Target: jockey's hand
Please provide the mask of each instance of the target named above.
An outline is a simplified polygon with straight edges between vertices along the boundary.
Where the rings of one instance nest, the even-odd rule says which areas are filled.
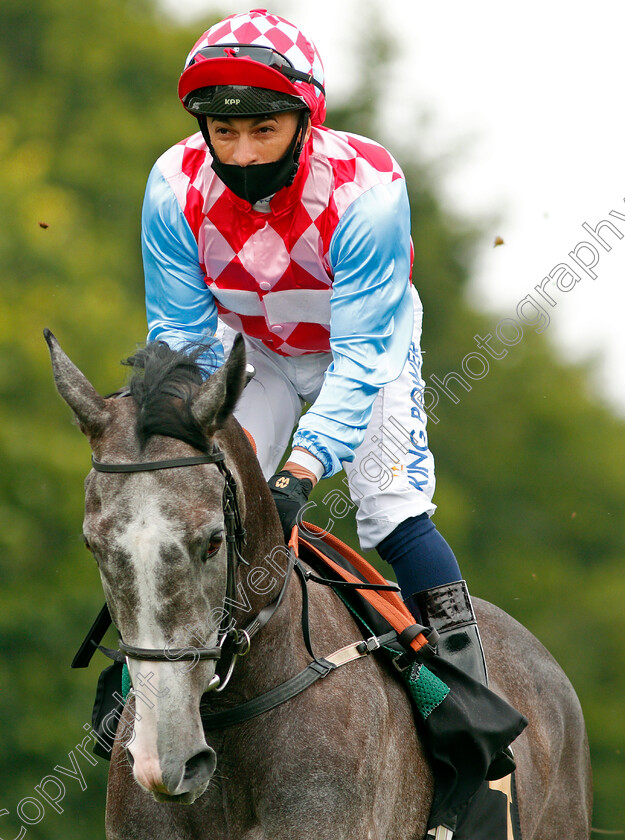
[[[296,523],[300,510],[307,502],[313,487],[313,481],[309,478],[297,478],[290,470],[284,469],[269,479],[269,486],[276,505],[287,543],[290,538],[293,527]]]

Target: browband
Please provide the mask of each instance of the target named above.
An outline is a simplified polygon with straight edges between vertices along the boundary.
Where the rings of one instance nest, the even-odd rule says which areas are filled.
[[[166,469],[187,466],[212,463],[216,463],[224,461],[224,453],[219,451],[203,455],[158,461],[137,463],[114,464],[101,462],[97,460],[92,455],[92,466],[97,471],[107,473],[125,473]]]

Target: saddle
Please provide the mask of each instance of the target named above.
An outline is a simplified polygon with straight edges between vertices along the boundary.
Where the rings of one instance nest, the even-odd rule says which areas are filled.
[[[303,523],[298,533],[295,529],[290,543],[291,567],[300,578],[304,599],[301,628],[313,661],[304,671],[263,695],[224,712],[207,712],[200,706],[206,731],[224,728],[256,716],[288,700],[337,667],[371,654],[385,656],[390,670],[404,685],[414,710],[415,722],[434,773],[434,795],[427,836],[440,840],[521,840],[513,776],[495,783],[491,772],[499,753],[513,741],[527,724],[527,720],[498,696],[435,654],[436,632],[417,624],[401,599],[398,586],[384,579],[365,559],[335,537],[310,523]],[[366,638],[321,658],[313,653],[308,632],[307,589],[309,583],[330,586],[349,609]],[[109,760],[118,721],[130,686],[129,675],[121,657],[100,674],[92,719],[95,753]],[[97,647],[109,656],[112,651],[99,645],[112,620],[104,606],[72,662],[72,667],[86,667]]]

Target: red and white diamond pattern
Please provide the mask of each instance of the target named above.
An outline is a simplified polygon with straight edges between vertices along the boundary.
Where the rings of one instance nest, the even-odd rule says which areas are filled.
[[[205,281],[214,294],[221,319],[235,329],[260,340],[274,351],[287,356],[329,351],[329,331],[332,276],[328,256],[331,240],[340,219],[351,204],[366,191],[379,184],[387,184],[404,177],[398,164],[382,146],[366,138],[322,128],[314,128],[309,153],[303,155],[296,181],[303,181],[301,195],[294,195],[287,212],[258,213],[242,210],[242,203],[225,188],[210,166],[210,156],[199,134],[187,139],[164,154],[157,164],[170,184],[198,242],[199,260],[206,275]]]
[[[185,63],[185,68],[199,49],[211,45],[234,43],[259,45],[275,49],[289,60],[295,69],[308,74],[312,73],[315,79],[324,85],[324,71],[321,58],[314,44],[310,41],[292,24],[280,17],[262,10],[254,10],[243,14],[233,15],[218,23],[202,35],[191,51]],[[318,118],[313,121],[322,124],[325,113],[325,104],[323,95],[319,89],[311,85],[301,84],[303,94],[311,107],[311,111],[316,111]]]

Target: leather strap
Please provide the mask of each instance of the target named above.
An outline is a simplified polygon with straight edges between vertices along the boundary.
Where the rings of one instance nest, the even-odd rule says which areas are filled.
[[[297,557],[295,564],[295,570],[300,580],[302,592],[301,625],[304,642],[308,652],[311,657],[316,660],[316,658],[312,648],[312,644],[310,634],[309,607],[309,602],[308,589],[306,584],[307,576],[307,571]]]
[[[91,640],[91,644],[93,645],[93,650],[97,649],[110,659],[116,662],[123,664],[126,662],[126,657],[119,650],[100,645]]]
[[[306,668],[290,679],[264,694],[245,702],[234,708],[214,713],[201,712],[202,721],[205,728],[209,730],[225,728],[248,720],[274,708],[291,699],[301,693],[318,680],[325,676],[337,667],[329,661],[321,659],[311,662]]]
[[[105,473],[125,473],[150,471],[203,464],[216,463],[224,460],[224,455],[221,451],[203,455],[179,458],[174,459],[150,462],[132,463],[107,463],[98,461],[92,455],[92,466],[97,471]]]
[[[120,638],[119,643],[119,649],[113,649],[97,644],[92,639],[93,650],[97,649],[110,659],[122,663],[126,663],[126,657],[144,661],[165,661],[169,662],[219,659],[223,653],[220,647],[210,648],[198,648],[190,647],[179,649],[151,649],[137,648],[125,644]]]
[[[119,650],[123,656],[124,661],[126,656],[134,659],[146,661],[194,661],[212,659],[220,659],[223,650],[218,646],[210,648],[195,647],[191,646],[185,648],[173,649],[151,649],[135,647],[127,644],[120,638],[119,641]],[[103,652],[106,649],[100,648]]]
[[[322,577],[310,571],[306,570],[306,578],[312,581],[323,585],[327,585],[333,587],[341,587],[357,589],[370,589],[380,591],[387,591],[400,592],[400,587],[396,584],[387,584],[383,585],[374,583],[358,582],[353,582],[341,580],[335,580]]]
[[[247,634],[250,639],[266,625],[279,607],[283,599],[285,593],[294,567],[296,562],[296,557],[294,551],[290,547],[289,554],[289,560],[283,583],[280,591],[274,600],[261,609],[257,616],[245,627],[243,632]]]
[[[208,730],[221,729],[249,720],[286,702],[301,693],[321,678],[325,677],[332,671],[341,666],[366,656],[397,638],[395,630],[378,637],[372,636],[371,638],[348,645],[323,658],[317,658],[295,676],[265,693],[233,708],[218,712],[210,713],[200,710],[204,727]]]
[[[105,603],[80,646],[71,663],[71,668],[85,668],[89,665],[95,651],[112,622],[107,603]]]

